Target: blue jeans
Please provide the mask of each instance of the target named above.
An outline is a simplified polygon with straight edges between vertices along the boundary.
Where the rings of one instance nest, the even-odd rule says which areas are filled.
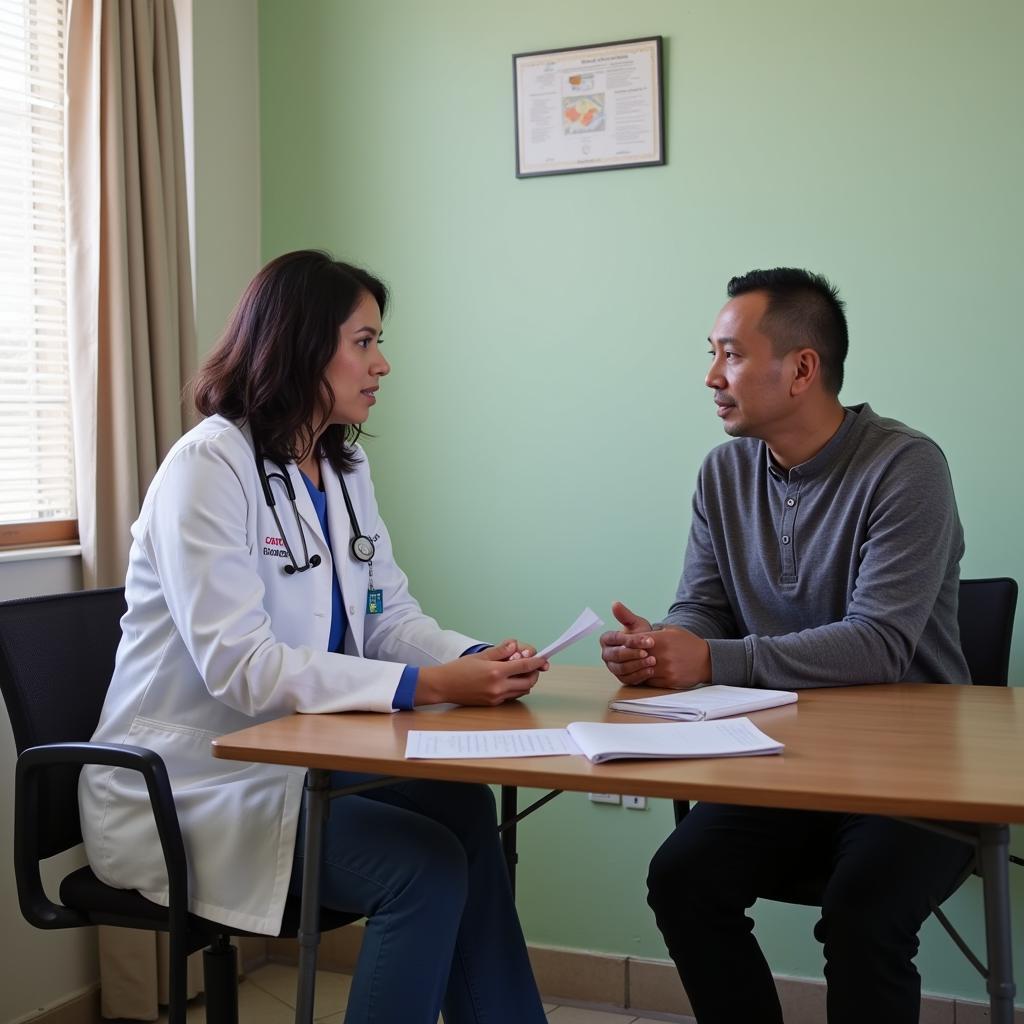
[[[443,1008],[446,1024],[544,1024],[545,1018],[516,912],[497,830],[493,796],[486,786],[413,779],[332,801],[324,832],[320,904],[369,918],[348,1002],[345,1024],[435,1024]],[[340,771],[331,775],[332,789],[355,784],[373,777]],[[301,827],[291,882],[292,893],[300,892],[302,862]]]

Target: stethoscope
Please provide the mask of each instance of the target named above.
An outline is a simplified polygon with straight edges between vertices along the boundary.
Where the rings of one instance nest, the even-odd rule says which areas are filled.
[[[290,563],[283,567],[285,574],[290,575],[303,572],[322,563],[320,556],[315,554],[310,557],[303,527],[297,508],[295,492],[289,476],[283,465],[275,459],[270,459],[276,470],[268,474],[265,468],[266,457],[257,441],[254,445],[254,456],[265,501],[272,514]],[[277,478],[283,482],[299,534],[303,553],[303,564],[299,565],[289,544],[278,513],[270,481]],[[349,547],[354,558],[361,563],[371,563],[375,554],[375,545],[369,537],[363,534],[359,526],[343,475],[339,473],[339,480],[353,534]]]

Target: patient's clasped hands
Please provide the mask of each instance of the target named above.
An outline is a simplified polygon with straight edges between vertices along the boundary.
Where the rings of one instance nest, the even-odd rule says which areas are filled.
[[[710,649],[707,642],[686,629],[669,626],[655,630],[650,621],[637,615],[620,601],[612,604],[612,613],[623,628],[603,633],[600,638],[602,657],[609,671],[625,686],[646,685],[679,689],[710,682],[711,676]]]

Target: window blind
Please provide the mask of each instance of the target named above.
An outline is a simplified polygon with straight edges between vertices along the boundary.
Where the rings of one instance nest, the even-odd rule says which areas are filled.
[[[64,97],[66,0],[0,0],[0,525],[75,519],[74,471],[67,342],[64,174]]]

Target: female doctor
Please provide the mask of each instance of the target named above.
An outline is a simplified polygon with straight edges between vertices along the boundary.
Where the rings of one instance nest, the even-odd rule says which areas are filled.
[[[299,251],[272,260],[251,282],[194,386],[196,406],[208,417],[175,444],[150,486],[132,535],[121,646],[95,740],[137,744],[157,751],[167,765],[189,858],[191,912],[243,930],[276,935],[287,894],[297,891],[301,870],[296,845],[304,771],[298,768],[214,760],[210,751],[214,736],[292,712],[395,711],[435,702],[493,705],[528,694],[546,663],[512,639],[489,649],[427,617],[409,592],[378,511],[365,455],[356,441],[390,367],[380,348],[387,290],[374,276],[319,252]],[[369,917],[345,1021],[378,1024],[435,1024],[442,1009],[447,1023],[540,1024],[545,1018],[529,964],[500,849],[492,797],[486,786],[409,781],[334,801],[324,835],[321,903]],[[144,786],[135,773],[93,766],[82,773],[80,800],[88,860],[100,879],[167,905],[166,877]],[[332,785],[343,786],[352,778],[339,772]]]

